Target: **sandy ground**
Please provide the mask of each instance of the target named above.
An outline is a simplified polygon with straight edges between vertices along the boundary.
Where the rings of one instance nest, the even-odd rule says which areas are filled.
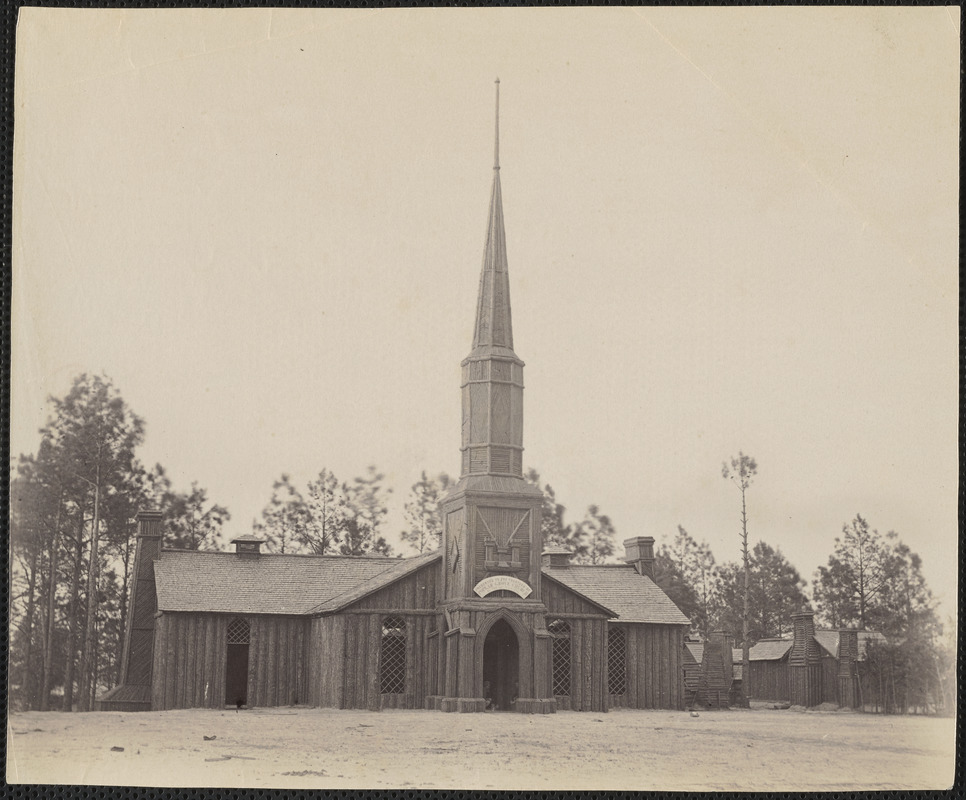
[[[618,710],[603,714],[567,712],[538,716],[493,713],[464,715],[422,711],[371,712],[279,707],[240,712],[199,710],[140,713],[16,713],[8,719],[7,782],[146,786],[304,788],[428,788],[694,790],[817,790],[949,788],[954,780],[955,721],[949,719],[892,717],[857,714],[760,710],[705,711],[695,718],[684,712]]]

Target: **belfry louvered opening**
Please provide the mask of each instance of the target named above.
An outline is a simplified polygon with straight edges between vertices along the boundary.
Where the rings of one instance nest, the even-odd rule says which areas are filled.
[[[569,696],[571,692],[572,658],[571,637],[571,626],[567,621],[560,619],[554,619],[548,625],[548,630],[551,635],[552,647],[552,678],[553,694],[560,696]]]
[[[627,687],[626,650],[626,633],[623,628],[611,626],[608,632],[608,690],[611,695],[624,695]]]
[[[396,694],[405,692],[406,674],[406,621],[399,616],[388,616],[383,619],[380,666],[380,690],[382,694]]]

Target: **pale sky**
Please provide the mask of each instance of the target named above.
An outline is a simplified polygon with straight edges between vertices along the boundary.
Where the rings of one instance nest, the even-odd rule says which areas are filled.
[[[526,361],[524,464],[538,469],[576,520],[592,502],[613,518],[620,539],[643,534],[668,542],[679,524],[710,544],[719,562],[737,558],[740,496],[720,475],[721,462],[741,449],[757,458],[760,473],[748,495],[750,536],[780,548],[809,581],[845,524],[859,512],[881,531],[894,530],[920,555],[943,614],[955,613],[957,562],[959,8],[755,8],[724,9],[122,10],[22,9],[17,44],[11,452],[35,452],[49,395],[63,396],[79,372],[105,372],[148,426],[142,461],[163,464],[180,490],[196,480],[233,514],[227,538],[247,531],[283,471],[302,486],[324,466],[346,480],[377,463],[395,488],[392,538],[402,523],[402,503],[420,471],[459,473],[459,361],[469,353],[492,172],[493,79],[501,79],[501,166],[516,352]]]

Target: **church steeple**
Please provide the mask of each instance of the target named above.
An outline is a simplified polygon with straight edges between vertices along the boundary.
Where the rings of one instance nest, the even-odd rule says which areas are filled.
[[[500,180],[499,141],[499,84],[497,80],[496,124],[494,142],[493,182],[471,351],[461,364],[462,426],[460,479],[439,502],[443,521],[442,545],[445,556],[440,576],[442,596],[452,603],[488,601],[507,608],[515,602],[525,604],[525,613],[535,615],[528,626],[542,628],[541,581],[541,490],[522,478],[524,362],[513,351],[507,259]],[[480,697],[475,677],[465,686],[466,697]],[[472,644],[460,644],[460,659],[463,653],[473,653]],[[500,585],[480,582],[500,575]],[[514,600],[505,597],[506,591],[516,595]],[[459,606],[452,605],[449,609],[454,615]]]
[[[476,313],[472,352],[463,362],[463,396],[462,475],[481,474],[522,477],[522,421],[523,363],[513,351],[511,311],[499,163],[499,82],[497,78],[493,182]]]
[[[513,355],[513,345],[506,247],[502,203],[499,157],[499,78],[496,82],[496,108],[493,180],[483,262],[481,273],[473,342],[474,352],[481,348],[501,348],[509,355]]]

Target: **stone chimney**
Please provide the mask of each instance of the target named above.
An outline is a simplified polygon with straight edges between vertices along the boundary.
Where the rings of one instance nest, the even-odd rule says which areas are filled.
[[[561,545],[551,544],[543,549],[541,562],[543,567],[567,567],[571,564],[572,552],[566,547]]]
[[[129,612],[123,647],[120,684],[97,700],[96,710],[115,710],[128,711],[151,710],[151,700],[155,620],[157,604],[154,563],[160,557],[162,513],[156,510],[141,510],[136,517],[138,527]]]
[[[260,555],[260,547],[266,541],[249,534],[232,539],[231,543],[235,545],[235,553],[245,557],[256,557]]]
[[[631,538],[624,541],[625,552],[624,561],[633,564],[638,573],[653,579],[654,575],[654,538],[649,536]]]

